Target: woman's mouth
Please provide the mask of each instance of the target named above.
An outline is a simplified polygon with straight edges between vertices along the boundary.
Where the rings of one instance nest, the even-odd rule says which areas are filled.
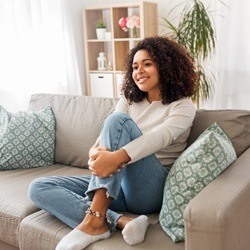
[[[140,78],[136,81],[140,84],[142,84],[149,78],[147,77],[142,77],[144,78]]]

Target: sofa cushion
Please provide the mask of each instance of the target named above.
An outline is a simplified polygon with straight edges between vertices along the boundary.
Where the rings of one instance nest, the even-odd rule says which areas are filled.
[[[6,171],[2,171],[0,175],[0,191],[1,189],[0,198],[0,240],[16,246],[18,246],[18,231],[20,222],[27,216],[37,211],[38,209],[30,200],[28,196],[28,188],[31,181],[37,177],[55,175],[76,175],[89,174],[89,171],[87,170],[77,168],[73,168],[69,166],[57,165],[52,165],[50,166],[37,168],[12,170]]]
[[[184,224],[183,213],[190,200],[194,197],[206,186],[230,165],[236,158],[236,153],[230,140],[224,132],[218,125],[217,123],[213,123],[209,128],[204,131],[192,145],[181,154],[175,162],[170,171],[167,177],[164,189],[163,205],[160,214],[160,222],[163,229],[172,239],[174,242],[183,241],[184,239]]]
[[[20,243],[20,249],[53,250],[62,237],[69,233],[71,230],[71,228],[67,226],[53,216],[42,210],[28,216],[21,222],[20,229],[20,235],[19,239]],[[171,241],[169,237],[164,233],[159,223],[155,224],[155,220],[154,215],[149,218],[150,225],[147,231],[146,237],[144,242],[135,246],[131,246],[126,243],[122,237],[121,231],[117,230],[109,239],[100,241],[90,245],[86,250],[113,250],[117,249],[136,250],[146,249],[169,250],[184,250],[185,248],[183,243],[175,244]]]
[[[86,96],[72,96],[64,95],[42,94],[36,94],[31,96],[29,110],[38,110],[43,108],[48,105],[51,106],[56,119],[56,144],[55,159],[57,163],[62,163],[68,165],[82,167],[86,167],[88,159],[88,152],[91,146],[92,146],[99,135],[103,122],[108,115],[114,110],[117,100],[109,98],[101,98]]]
[[[53,113],[50,107],[47,107],[39,111],[33,112],[26,112],[22,111],[15,113],[8,112],[0,105],[0,170],[5,170],[21,168],[31,168],[52,165],[54,162],[55,129],[55,121]]]
[[[207,110],[201,109],[203,110],[197,110],[195,118],[191,130],[190,135],[187,142],[188,144],[187,146],[191,145],[202,132],[209,126],[214,122],[217,122],[230,139],[235,149],[238,158],[246,149],[250,148],[250,110]]]

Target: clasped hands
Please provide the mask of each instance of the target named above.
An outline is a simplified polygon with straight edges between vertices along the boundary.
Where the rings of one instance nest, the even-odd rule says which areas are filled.
[[[89,152],[89,162],[88,160],[89,169],[91,170],[92,174],[97,176],[100,178],[105,178],[111,176],[116,173],[120,172],[121,170],[130,159],[125,150],[121,149],[116,151],[111,152],[107,147],[98,146],[96,147],[92,147]]]

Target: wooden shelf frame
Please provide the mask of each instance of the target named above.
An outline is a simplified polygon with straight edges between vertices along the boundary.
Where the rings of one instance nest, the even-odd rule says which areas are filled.
[[[113,92],[109,95],[117,98],[118,89],[116,79],[117,74],[122,74],[122,68],[124,60],[130,49],[134,46],[141,40],[146,37],[157,35],[158,31],[157,16],[157,3],[143,1],[138,2],[128,3],[88,7],[83,10],[84,43],[85,49],[85,59],[87,79],[87,94],[92,96],[91,89],[91,83],[89,74],[113,74]],[[140,17],[140,26],[138,38],[129,38],[129,32],[124,31],[119,27],[118,22],[121,17],[127,17],[132,15],[134,14]],[[100,18],[105,22],[107,31],[111,33],[111,39],[106,39],[98,40],[96,37],[96,23]],[[104,52],[107,58],[111,63],[113,67],[113,70],[99,71],[97,69],[97,58],[100,52]]]

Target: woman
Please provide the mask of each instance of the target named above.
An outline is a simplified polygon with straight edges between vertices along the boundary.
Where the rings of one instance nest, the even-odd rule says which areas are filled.
[[[41,208],[49,212],[74,229],[58,243],[56,250],[68,249],[83,249],[92,243],[110,237],[116,228],[121,228],[124,240],[131,245],[141,243],[144,239],[148,224],[148,218],[143,214],[156,213],[160,211],[162,202],[164,183],[171,165],[184,149],[195,114],[195,108],[190,99],[194,92],[196,77],[193,61],[187,52],[174,42],[164,37],[153,37],[144,39],[130,52],[125,63],[125,74],[122,88],[123,96],[119,101],[115,110],[106,120],[100,135],[95,144],[89,151],[89,168],[92,173],[91,177],[87,176],[75,177],[56,177],[40,178],[32,182],[29,192],[30,198]],[[134,219],[119,214],[114,211],[124,211],[142,215]]]

